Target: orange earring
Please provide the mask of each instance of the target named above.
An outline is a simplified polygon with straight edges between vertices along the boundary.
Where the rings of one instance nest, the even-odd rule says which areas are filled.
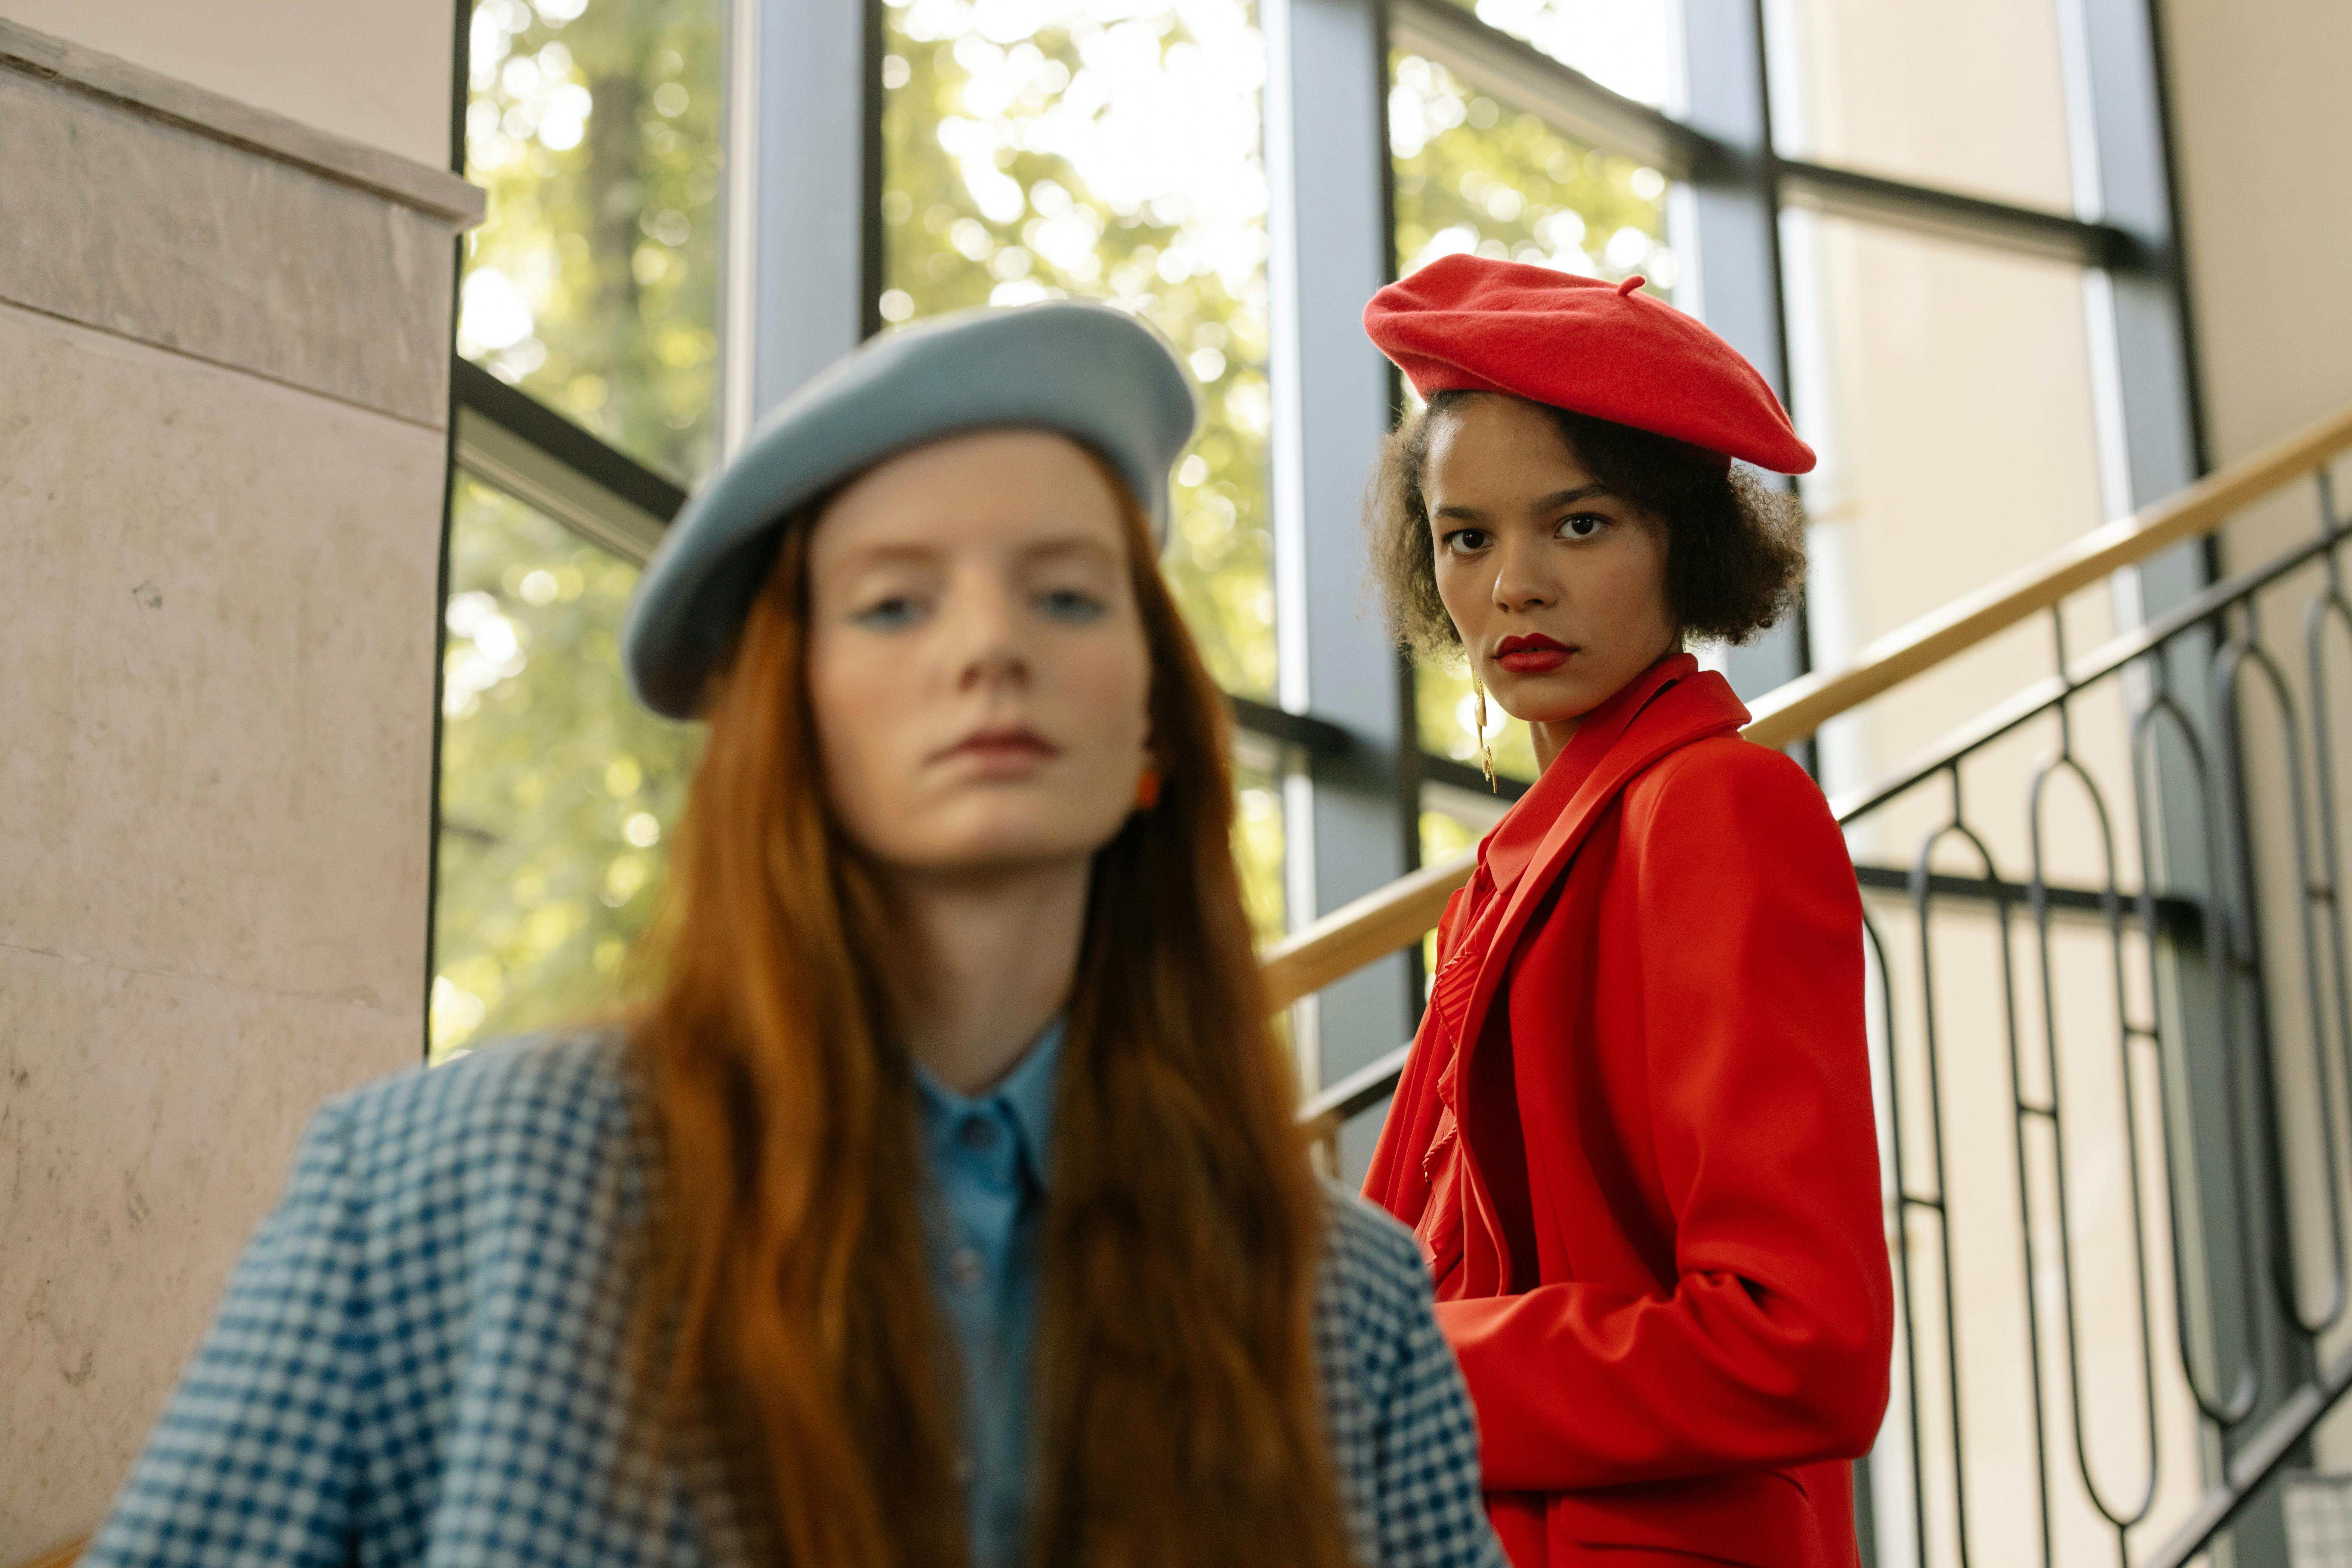
[[[1138,780],[1134,796],[1134,810],[1149,813],[1155,808],[1160,799],[1164,777],[1158,767],[1146,767]]]

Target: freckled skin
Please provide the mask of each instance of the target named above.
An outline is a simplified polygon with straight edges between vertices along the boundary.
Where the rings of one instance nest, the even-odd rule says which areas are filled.
[[[1544,408],[1522,399],[1490,394],[1464,401],[1440,418],[1431,435],[1422,487],[1431,521],[1437,588],[1480,680],[1501,709],[1529,724],[1539,763],[1546,767],[1572,737],[1583,717],[1681,642],[1666,586],[1667,533],[1663,522],[1606,489],[1585,469]],[[1570,650],[1555,669],[1517,672],[1499,661],[1505,641],[1532,634],[1549,637]]]

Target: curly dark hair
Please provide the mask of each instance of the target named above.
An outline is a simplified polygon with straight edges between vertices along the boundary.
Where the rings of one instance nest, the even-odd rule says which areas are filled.
[[[1771,626],[1800,598],[1805,565],[1802,510],[1795,495],[1770,486],[1755,471],[1678,439],[1541,404],[1586,471],[1667,530],[1666,590],[1685,637],[1741,643]],[[1469,399],[1495,393],[1441,391],[1388,437],[1367,498],[1365,520],[1374,577],[1381,586],[1391,627],[1401,642],[1427,653],[1458,649],[1460,637],[1439,595],[1423,478],[1433,426]]]

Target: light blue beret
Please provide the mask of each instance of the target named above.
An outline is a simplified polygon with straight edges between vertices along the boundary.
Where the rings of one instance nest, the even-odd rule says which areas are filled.
[[[1117,310],[1074,300],[961,311],[871,340],[816,376],[764,418],[732,458],[694,495],[668,530],[640,579],[623,635],[624,663],[634,692],[647,708],[676,719],[692,717],[707,677],[727,652],[774,558],[778,526],[790,512],[891,455],[954,434],[991,428],[1038,428],[1068,435],[1108,459],[1149,510],[1157,542],[1166,541],[1169,468],[1194,434],[1200,412],[1191,379],[1169,345],[1149,327]]]

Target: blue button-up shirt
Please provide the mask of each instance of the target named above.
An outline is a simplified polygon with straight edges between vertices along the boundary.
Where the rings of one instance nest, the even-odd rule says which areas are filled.
[[[933,1284],[961,1354],[962,1464],[974,1568],[1003,1568],[1020,1560],[1026,1534],[1030,1448],[1030,1372],[1037,1308],[1038,1246],[1063,1029],[1056,1020],[993,1090],[971,1098],[945,1088],[919,1068],[921,1133],[934,1188],[927,1219]]]

